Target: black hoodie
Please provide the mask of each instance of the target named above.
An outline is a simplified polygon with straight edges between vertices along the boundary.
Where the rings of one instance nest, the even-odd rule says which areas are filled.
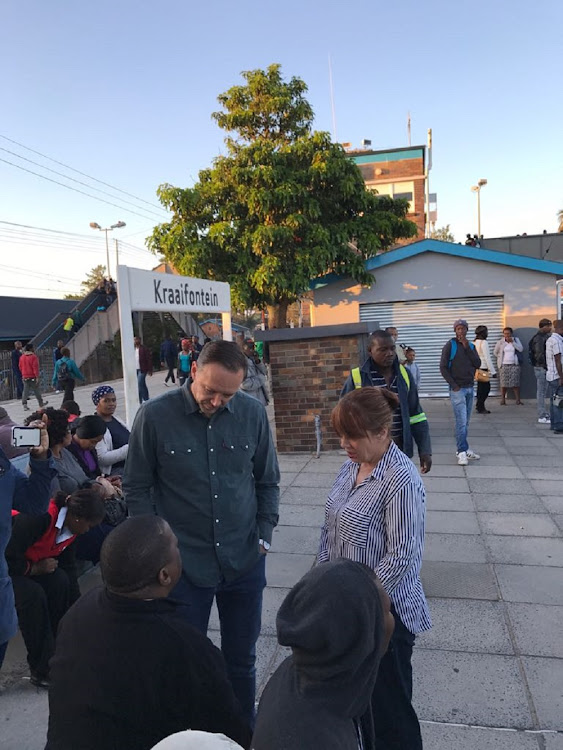
[[[379,594],[371,571],[360,564],[343,558],[315,567],[300,580],[284,600],[277,617],[278,640],[281,645],[291,647],[293,654],[282,663],[268,682],[260,702],[252,745],[252,750],[359,750],[371,750],[375,747],[370,702],[378,671],[383,641],[383,613]]]

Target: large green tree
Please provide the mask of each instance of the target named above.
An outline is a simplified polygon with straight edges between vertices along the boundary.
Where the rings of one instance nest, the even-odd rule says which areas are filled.
[[[235,86],[217,98],[223,109],[212,116],[226,133],[226,154],[216,158],[210,168],[200,171],[198,182],[190,189],[164,184],[157,190],[161,202],[172,214],[171,220],[156,227],[148,241],[153,251],[162,254],[180,273],[230,282],[235,306],[269,308],[269,326],[285,327],[287,306],[308,289],[310,280],[332,271],[370,285],[374,278],[364,270],[365,259],[389,248],[399,239],[416,236],[416,226],[406,218],[407,202],[384,197],[367,190],[359,170],[340,145],[332,143],[328,133],[312,131],[313,111],[305,96],[307,85],[298,78],[284,81],[278,64],[267,69],[244,72],[245,85]]]

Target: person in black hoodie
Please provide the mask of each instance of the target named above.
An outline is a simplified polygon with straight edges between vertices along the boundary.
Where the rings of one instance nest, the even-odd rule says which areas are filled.
[[[293,653],[278,668],[266,686],[260,702],[251,750],[373,750],[375,743],[373,721],[370,704],[380,661],[387,648],[394,626],[389,599],[370,568],[359,563],[341,558],[312,568],[292,589],[282,604],[277,617],[278,640],[281,645],[291,647]]]
[[[230,685],[221,653],[208,639],[189,624],[184,612],[186,605],[168,597],[183,572],[177,539],[167,522],[155,515],[142,515],[126,520],[107,537],[102,547],[100,566],[105,586],[90,590],[70,609],[60,623],[55,653],[50,663],[49,718],[46,750],[147,750],[168,735],[188,728],[225,734],[247,749],[252,734]]]

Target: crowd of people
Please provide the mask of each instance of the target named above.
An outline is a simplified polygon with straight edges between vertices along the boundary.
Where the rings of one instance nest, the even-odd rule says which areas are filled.
[[[328,494],[315,567],[291,589],[276,617],[278,641],[292,651],[268,681],[256,712],[256,646],[260,631],[266,560],[278,520],[280,478],[277,457],[265,407],[268,400],[266,370],[252,340],[208,342],[202,349],[195,340],[164,341],[160,353],[170,382],[180,384],[156,399],[144,399],[130,431],[115,415],[117,396],[109,384],[93,389],[91,414],[83,415],[71,399],[61,409],[41,408],[28,419],[40,431],[40,445],[28,452],[28,473],[20,472],[7,451],[11,424],[4,409],[0,414],[0,663],[18,622],[26,646],[32,683],[49,691],[48,750],[190,747],[188,730],[226,735],[221,746],[260,749],[420,750],[422,743],[419,721],[412,704],[412,653],[416,636],[432,626],[420,576],[424,542],[426,496],[422,476],[433,468],[429,423],[420,402],[414,348],[400,345],[397,328],[371,333],[366,363],[351,370],[330,421],[347,456]],[[461,465],[479,457],[468,445],[467,432],[477,380],[477,410],[486,414],[487,387],[496,373],[484,326],[477,326],[474,343],[467,339],[468,323],[459,319],[443,349],[439,368],[449,387],[456,424],[457,458]],[[554,394],[563,383],[563,321],[543,321],[529,348],[540,392]],[[519,339],[506,327],[494,351],[504,393],[513,388],[518,403]],[[79,559],[99,563],[104,585],[81,597],[76,564]],[[216,602],[220,620],[221,650],[206,639],[212,603]],[[416,444],[420,470],[412,463]],[[551,428],[560,431],[552,410]]]

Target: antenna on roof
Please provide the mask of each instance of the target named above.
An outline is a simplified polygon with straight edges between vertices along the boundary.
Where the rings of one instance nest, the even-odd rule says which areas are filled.
[[[336,120],[335,107],[334,96],[333,83],[332,70],[331,57],[329,53],[328,57],[329,77],[330,97],[331,101],[332,121],[332,131],[333,142],[337,144],[337,133]]]

